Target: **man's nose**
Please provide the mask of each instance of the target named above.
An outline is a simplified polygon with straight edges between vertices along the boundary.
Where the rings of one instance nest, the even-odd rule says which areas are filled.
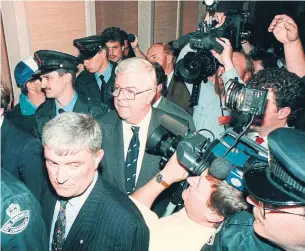
[[[41,88],[47,88],[47,80],[42,78],[41,83]]]
[[[68,179],[68,173],[66,168],[61,166],[58,166],[56,177],[58,184],[64,184]]]

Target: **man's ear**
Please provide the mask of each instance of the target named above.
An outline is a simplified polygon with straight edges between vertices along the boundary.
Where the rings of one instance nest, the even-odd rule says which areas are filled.
[[[171,55],[167,55],[166,60],[167,64],[171,64],[173,60],[173,56]]]
[[[102,159],[104,155],[104,153],[103,149],[100,149],[96,154],[94,158],[95,165],[95,169],[97,169],[99,165],[99,164]]]
[[[32,82],[27,82],[26,85],[27,89],[31,91],[35,90],[34,83]]]
[[[215,212],[210,212],[212,213],[209,213],[206,217],[208,221],[209,222],[217,224],[215,223],[221,223],[224,219],[224,217],[219,215]]]
[[[67,84],[70,82],[72,82],[72,74],[71,73],[67,73],[62,76],[64,78],[64,82]]]
[[[122,52],[124,52],[125,46],[123,44],[122,48]]]
[[[157,93],[162,91],[163,87],[163,86],[164,85],[160,84],[158,85],[157,86]]]
[[[283,107],[285,108],[281,108],[278,112],[278,119],[283,120],[281,119],[285,119],[290,115],[291,111],[291,108],[289,107]]]

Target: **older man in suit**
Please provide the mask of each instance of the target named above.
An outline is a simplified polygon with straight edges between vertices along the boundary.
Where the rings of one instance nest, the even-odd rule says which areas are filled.
[[[149,232],[139,211],[129,198],[102,178],[97,171],[98,165],[104,154],[101,148],[102,134],[98,123],[89,115],[68,112],[60,114],[45,125],[42,140],[50,183],[46,185],[42,202],[42,212],[50,238],[49,245],[49,250],[88,250],[92,251],[103,250],[118,250],[123,251],[135,250],[139,251],[148,250]]]
[[[111,90],[114,100],[116,111],[112,111],[100,118],[99,119],[102,126],[103,134],[103,148],[105,151],[105,156],[102,161],[102,167],[101,172],[103,177],[122,191],[127,194],[131,194],[150,180],[157,174],[160,169],[159,164],[161,157],[150,154],[145,151],[145,147],[148,136],[158,127],[160,118],[165,114],[178,120],[184,120],[161,110],[152,108],[151,103],[155,96],[157,87],[157,83],[155,70],[152,64],[146,60],[141,58],[131,58],[122,61],[118,66],[116,81],[114,86]],[[172,194],[173,190],[169,189],[167,193],[162,195],[156,203],[154,209],[160,216],[165,209],[165,205]]]

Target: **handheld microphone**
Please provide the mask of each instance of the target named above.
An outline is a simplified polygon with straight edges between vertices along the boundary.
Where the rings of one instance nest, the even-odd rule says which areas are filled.
[[[179,135],[181,136],[185,136],[189,129],[188,128],[188,127],[176,120],[171,117],[171,116],[164,114],[164,116],[163,114],[159,120],[159,124],[164,127],[164,128],[172,133],[177,136]]]
[[[128,42],[132,43],[133,42],[135,41],[136,37],[134,34],[129,34],[128,37]]]

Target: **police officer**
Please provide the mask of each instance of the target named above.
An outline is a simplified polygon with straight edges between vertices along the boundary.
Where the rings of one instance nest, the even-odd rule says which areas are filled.
[[[115,76],[116,78],[115,69],[117,64],[109,61],[108,56],[108,51],[106,45],[106,41],[104,37],[99,35],[91,36],[74,40],[73,43],[75,47],[79,50],[80,54],[79,56],[83,62],[86,69],[81,72],[77,78],[75,88],[77,92],[85,97],[90,102],[97,104],[103,103],[107,105],[110,109],[114,109],[113,97],[109,91],[109,87],[114,86]]]
[[[7,117],[19,128],[27,132],[32,133],[35,122],[35,114],[37,109],[45,100],[45,93],[42,91],[40,77],[34,73],[38,70],[38,66],[36,62],[31,55],[17,64],[14,71],[14,76],[18,87],[21,88],[21,93],[20,97],[19,102],[9,113],[8,111]]]
[[[94,116],[104,114],[108,111],[108,107],[102,104],[98,106],[93,104],[84,98],[75,91],[74,85],[77,69],[79,62],[78,58],[71,55],[60,52],[48,50],[41,50],[34,53],[34,57],[39,67],[38,73],[40,76],[42,83],[42,87],[45,91],[47,99],[37,110],[36,115],[35,132],[37,137],[41,138],[42,130],[43,126],[50,120],[60,113],[65,112],[76,112],[88,114]]]
[[[1,250],[8,250],[37,251],[48,250],[47,245],[48,242],[46,228],[42,218],[40,205],[25,185],[1,168]]]
[[[245,187],[249,194],[247,201],[254,206],[253,215],[246,211],[236,213],[222,224],[214,235],[202,249],[202,251],[214,251],[223,250],[234,251],[238,250],[257,251],[304,250],[305,245],[304,238],[305,220],[305,170],[304,166],[305,154],[305,133],[301,131],[290,128],[280,128],[271,132],[268,137],[268,147],[270,154],[269,166],[252,168],[248,169],[243,176]]]

